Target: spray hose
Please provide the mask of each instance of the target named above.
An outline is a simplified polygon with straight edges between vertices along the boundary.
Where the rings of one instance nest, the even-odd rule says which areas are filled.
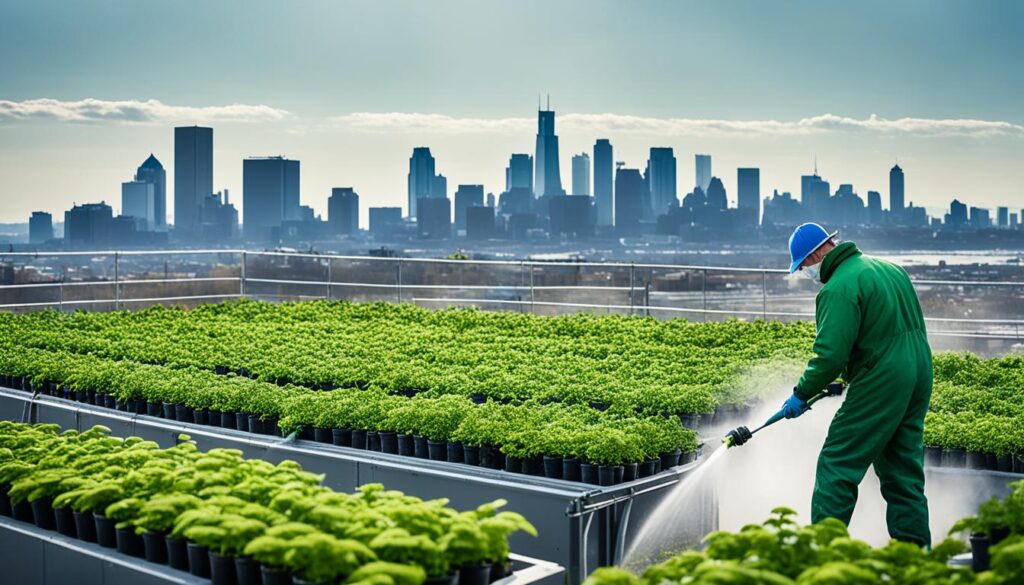
[[[775,423],[784,418],[784,412],[780,410],[770,417],[765,423],[751,431],[745,426],[741,426],[728,432],[722,441],[725,446],[729,448],[743,445],[752,438],[755,433]],[[809,399],[806,404],[808,408],[822,398],[841,395],[844,389],[843,383],[839,382],[834,382],[827,385],[826,389]]]

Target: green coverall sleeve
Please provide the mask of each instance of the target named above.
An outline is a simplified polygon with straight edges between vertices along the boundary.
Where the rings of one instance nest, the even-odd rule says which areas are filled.
[[[830,290],[822,290],[816,300],[816,336],[813,346],[814,354],[796,387],[795,392],[800,399],[807,400],[825,388],[827,384],[835,380],[845,369],[860,328],[861,312],[857,302],[842,292]]]

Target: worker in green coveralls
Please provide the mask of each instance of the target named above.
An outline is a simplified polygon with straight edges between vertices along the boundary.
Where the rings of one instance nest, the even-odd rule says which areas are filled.
[[[837,243],[836,235],[811,222],[798,226],[790,237],[791,273],[799,272],[822,286],[816,297],[816,336],[811,360],[783,409],[786,418],[795,418],[808,410],[807,401],[840,375],[848,384],[845,401],[833,419],[818,461],[812,503],[812,522],[831,517],[849,523],[856,503],[859,485],[869,466],[874,466],[887,507],[887,528],[892,538],[925,546],[931,545],[923,465],[923,427],[932,389],[932,356],[919,300],[906,271],[891,262],[863,255],[853,242]]]

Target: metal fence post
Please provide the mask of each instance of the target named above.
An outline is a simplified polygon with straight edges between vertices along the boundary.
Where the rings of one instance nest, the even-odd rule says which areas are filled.
[[[114,256],[114,275],[115,311],[119,309],[120,305],[119,275],[119,253],[115,251]]]
[[[764,270],[762,270],[762,303],[763,319],[767,321],[767,308],[766,304],[767,300],[766,284],[767,276],[767,272]]]
[[[645,316],[650,317],[650,302],[651,282],[645,282],[645,298],[644,302],[645,308]]]
[[[59,300],[58,298],[59,309],[62,313],[63,309],[64,284],[66,277],[66,271],[62,266],[61,273],[61,277],[58,289],[59,291]]]
[[[333,262],[329,257],[327,260],[327,299],[331,300],[333,296],[332,293],[332,268]]]
[[[240,266],[239,287],[239,291],[240,297],[245,297],[246,293],[245,281],[246,279],[246,251],[242,250],[240,254]]]
[[[397,275],[396,279],[397,289],[397,302],[400,303],[402,302],[402,260],[398,258],[397,267]]]
[[[530,292],[531,312],[535,314],[535,306],[534,275],[534,266],[531,262],[530,267]]]
[[[630,266],[630,280],[629,303],[630,307],[629,312],[630,315],[633,315],[634,311],[634,293],[635,271],[635,263],[631,261]]]
[[[708,272],[706,268],[702,270],[703,275],[702,280],[702,318],[705,322],[707,318],[707,278]]]

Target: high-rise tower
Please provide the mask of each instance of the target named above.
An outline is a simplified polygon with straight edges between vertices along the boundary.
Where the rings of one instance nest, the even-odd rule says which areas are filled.
[[[654,219],[659,215],[667,214],[669,210],[678,206],[676,171],[677,171],[677,163],[672,147],[651,147],[647,170],[647,178],[650,196],[650,209],[653,215],[648,219]]]
[[[212,148],[213,134],[212,128],[195,126],[175,128],[175,144],[174,177],[175,181],[174,208],[175,215],[174,220],[176,231],[182,234],[194,233],[199,229],[200,219],[200,209],[206,197],[213,193],[213,152]]]
[[[166,221],[166,172],[160,161],[152,153],[138,168],[134,178],[136,182],[152,183],[154,192],[153,225],[149,228],[156,231],[165,231],[167,226]]]
[[[534,197],[564,195],[560,179],[558,138],[555,132],[555,112],[550,110],[538,110],[538,130],[536,141],[534,184]]]
[[[435,180],[435,160],[428,147],[415,147],[409,162],[408,185],[408,216],[414,219],[417,215],[417,199],[431,197]]]
[[[609,139],[598,139],[593,148],[593,174],[594,178],[593,187],[598,226],[611,226],[613,222],[613,149]]]
[[[898,164],[892,167],[889,173],[889,198],[890,216],[894,221],[901,220],[905,206],[904,173]]]

